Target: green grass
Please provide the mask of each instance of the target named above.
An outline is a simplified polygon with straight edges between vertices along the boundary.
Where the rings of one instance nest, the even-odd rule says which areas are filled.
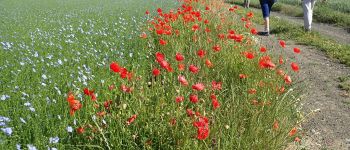
[[[343,90],[350,92],[350,76],[343,76],[345,77],[340,77],[338,78],[340,82],[339,87],[340,88]]]
[[[282,69],[288,75],[297,75],[290,68],[289,61],[282,65],[277,64],[278,58],[269,52],[265,53],[258,52],[261,46],[266,46],[270,50],[283,50],[269,45],[257,45],[253,40],[249,29],[245,28],[238,15],[228,13],[226,8],[217,8],[219,13],[227,11],[221,15],[227,21],[222,21],[213,7],[213,12],[204,13],[204,6],[194,3],[193,10],[201,10],[201,18],[210,20],[208,24],[198,21],[185,23],[182,15],[175,21],[148,22],[157,15],[156,8],[161,7],[164,13],[177,9],[179,2],[158,0],[150,1],[105,0],[101,1],[87,0],[62,1],[50,0],[33,1],[5,0],[0,2],[0,19],[3,23],[0,27],[0,69],[1,73],[0,84],[0,121],[2,130],[0,131],[0,149],[15,149],[16,145],[26,148],[30,144],[41,150],[50,147],[62,149],[208,149],[212,148],[223,149],[280,149],[300,134],[289,136],[289,130],[299,125],[298,100],[298,90],[293,90],[294,84],[285,84],[284,77],[276,74],[276,70],[259,67],[260,59],[264,56],[270,56],[277,69]],[[209,136],[203,140],[196,139],[197,129],[193,124],[202,117],[208,117]],[[132,80],[121,78],[119,74],[111,71],[108,67],[113,60],[133,74]],[[73,115],[69,115],[70,106],[66,100],[70,92],[83,106]],[[228,30],[233,30],[244,37],[241,42],[228,39],[219,39],[218,34],[227,34]],[[159,65],[167,63],[155,61],[155,52],[163,52],[165,59],[173,68],[173,72],[168,72]],[[169,25],[173,34],[169,35],[157,35],[154,30],[159,28],[158,24]],[[184,72],[177,68],[178,62],[174,59],[177,52],[182,53],[186,59],[182,63],[187,66]],[[97,97],[97,101],[92,101],[90,97],[84,94],[83,88],[93,89]],[[211,97],[213,93],[217,96],[220,107],[214,110]],[[197,66],[201,69],[196,75],[188,71],[190,63]],[[195,83],[203,83],[206,87],[201,92],[191,88]],[[178,80],[179,75],[185,76],[189,83],[188,87],[181,85]],[[212,81],[222,82],[222,90],[211,89]],[[187,98],[192,94],[198,94],[199,102],[194,104]],[[199,58],[196,53],[200,48],[207,52],[205,58]],[[255,58],[249,60],[242,54],[248,51],[254,53]],[[154,77],[151,71],[155,68],[161,69],[161,76]],[[187,108],[197,112],[197,116],[187,117]],[[138,117],[128,126],[126,122],[135,113]],[[176,96],[185,96],[183,103],[175,103]],[[122,85],[133,88],[133,92],[123,92]],[[211,60],[214,66],[208,68],[205,64],[205,59]],[[200,31],[191,31],[194,24],[200,24]],[[14,132],[8,136],[2,129],[11,128]],[[160,37],[169,43],[164,46],[159,44]],[[212,51],[215,45],[221,46],[221,52]],[[276,120],[279,124],[279,129],[273,129],[273,125]],[[213,31],[205,34],[204,27],[209,27]],[[238,74],[245,74],[249,77],[241,80]],[[148,38],[143,39],[139,37],[144,31]],[[80,134],[76,131],[80,127],[86,131]],[[59,137],[59,142],[52,142],[52,137]],[[145,10],[150,10],[151,16],[145,15]],[[286,91],[277,92],[282,86]],[[4,121],[3,117],[8,117],[11,121]],[[249,94],[253,88],[258,92]],[[106,112],[105,116],[98,116],[102,112]],[[106,106],[110,99],[113,102]],[[175,35],[178,29],[180,35]],[[74,130],[68,133],[70,127]],[[175,119],[176,123],[170,123]]]

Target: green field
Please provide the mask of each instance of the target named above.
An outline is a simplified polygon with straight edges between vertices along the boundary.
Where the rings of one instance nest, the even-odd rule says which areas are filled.
[[[255,43],[254,26],[250,26],[249,17],[244,10],[231,11],[227,8],[208,1],[188,3],[165,0],[32,0],[25,1],[15,0],[1,0],[0,5],[0,134],[0,149],[49,149],[53,148],[64,149],[242,149],[280,149],[302,136],[299,128],[301,115],[298,111],[298,95],[301,89],[296,89],[294,84],[298,79],[297,53],[294,59],[283,58],[283,48],[279,46],[269,45],[276,41],[270,41],[266,46]],[[118,63],[121,68],[113,70],[112,62]],[[179,61],[176,55],[184,55],[184,60]],[[160,75],[155,75],[158,68]],[[268,50],[263,52],[262,46]]]

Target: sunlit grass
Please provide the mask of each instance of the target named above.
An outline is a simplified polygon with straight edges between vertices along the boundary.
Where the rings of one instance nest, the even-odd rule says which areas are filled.
[[[158,20],[154,21],[152,16],[157,16],[157,8],[161,7],[166,15],[171,8],[175,14],[179,3],[172,1],[75,1],[29,1],[22,3],[15,1],[2,1],[0,6],[5,9],[1,13],[1,20],[6,22],[0,26],[1,57],[0,123],[2,130],[0,137],[0,148],[15,147],[45,149],[53,147],[61,149],[204,149],[212,148],[225,149],[278,149],[293,141],[297,135],[288,136],[289,131],[299,124],[297,111],[298,95],[293,90],[293,84],[286,83],[286,76],[296,74],[290,70],[290,61],[278,65],[279,56],[269,51],[284,49],[273,45],[259,45],[251,31],[254,27],[249,27],[249,21],[242,21],[240,15],[244,15],[246,11],[235,8],[236,13],[227,11],[229,8],[219,3],[192,4],[194,9],[185,13],[195,16],[198,10],[203,20],[198,20],[186,22],[182,15],[175,21],[164,23],[171,26],[172,33],[168,35],[157,35]],[[193,125],[202,117],[209,118],[206,127],[211,131],[202,139],[197,137],[197,128]],[[116,73],[109,69],[111,62],[117,63],[131,73],[130,80],[121,78],[121,73]],[[270,56],[275,66],[268,68],[258,67],[262,57]],[[73,113],[69,113],[75,106],[66,102],[69,94],[82,105]],[[190,85],[186,86],[179,83],[179,75],[185,76]],[[188,72],[190,64],[201,68],[198,73]],[[205,89],[195,90],[191,86],[198,83],[205,84]],[[181,53],[186,60],[180,62],[175,60],[175,53]],[[165,59],[156,61],[156,51],[165,54]],[[98,98],[95,102],[90,94],[83,93],[86,87]],[[197,57],[199,48],[205,50],[206,54],[203,58]],[[222,88],[212,89],[213,81],[222,83]],[[160,69],[161,74],[155,78],[151,71],[156,68]],[[242,37],[241,41],[227,38],[228,34]],[[199,98],[197,102],[190,101],[189,97],[195,93]],[[183,96],[184,100],[180,103],[174,102],[177,96]],[[163,66],[165,61],[172,66],[173,72]],[[178,67],[179,63],[185,64],[185,70],[181,71]],[[188,110],[191,110],[197,114],[189,118]],[[264,53],[260,51],[261,46],[266,47],[268,51]],[[159,43],[161,38],[167,42],[166,46]],[[246,53],[254,54],[254,58],[247,58]],[[220,106],[213,105],[213,98],[217,100]],[[282,76],[277,74],[276,70],[284,70]],[[195,24],[199,25],[199,30],[192,29]],[[206,26],[211,32],[203,32]],[[140,38],[141,34],[146,34],[147,38]],[[204,10],[206,5],[213,10]],[[150,10],[150,15],[145,15],[146,10]],[[213,65],[208,65],[207,60],[211,61]],[[203,23],[206,18],[210,23]],[[244,73],[248,78],[242,77]]]

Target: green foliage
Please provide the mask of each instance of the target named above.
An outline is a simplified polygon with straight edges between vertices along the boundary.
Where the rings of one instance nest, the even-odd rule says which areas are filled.
[[[25,2],[17,0],[5,0],[0,2],[1,13],[0,18],[4,23],[0,25],[1,41],[0,53],[1,87],[0,94],[1,98],[0,115],[12,119],[5,125],[12,128],[14,132],[9,136],[0,131],[0,147],[14,149],[18,143],[22,148],[31,144],[42,150],[52,146],[61,149],[208,149],[280,149],[292,140],[288,135],[289,130],[298,125],[299,115],[297,111],[298,93],[293,90],[293,84],[286,84],[283,78],[272,69],[264,69],[258,66],[260,57],[270,55],[273,62],[278,62],[278,57],[273,54],[259,52],[260,46],[265,46],[272,51],[275,47],[268,45],[257,45],[249,29],[244,27],[245,23],[240,22],[240,16],[228,12],[226,8],[220,8],[219,12],[227,11],[221,17],[227,18],[225,22],[214,12],[201,16],[211,22],[206,25],[198,20],[202,31],[195,32],[191,30],[193,22],[186,24],[182,20],[171,23],[171,28],[179,30],[179,35],[161,36],[147,29],[153,25],[148,22],[156,13],[158,7],[164,8],[163,13],[175,8],[180,4],[161,0],[148,1],[138,0],[134,1],[88,0],[57,1],[53,0],[41,1],[30,0]],[[196,139],[196,128],[192,125],[200,116],[208,117],[210,129],[209,137],[203,140]],[[155,60],[155,52],[162,52],[173,67],[174,72],[167,72],[163,68],[160,76],[154,77],[151,69],[161,68]],[[134,75],[131,80],[121,78],[119,74],[111,71],[108,66],[114,60]],[[181,52],[185,57],[186,70],[182,72],[175,67],[177,63],[174,59],[175,52]],[[235,30],[236,35],[242,35],[242,41],[226,40],[218,39],[218,34],[226,35],[228,30]],[[71,93],[82,106],[72,116],[68,111],[77,105],[68,105],[67,98]],[[204,59],[198,58],[197,52],[200,48],[207,51],[206,58],[214,63],[214,67],[206,67]],[[210,98],[211,94],[217,94],[221,107],[214,109]],[[186,69],[191,63],[199,66],[201,70],[198,74],[192,74]],[[199,94],[200,98],[198,105],[191,103],[187,97],[193,93]],[[203,82],[206,86],[204,91],[196,91],[190,87],[197,82]],[[295,74],[289,68],[289,64],[277,65],[277,69],[283,69],[287,75]],[[191,85],[185,86],[178,83],[178,75],[186,76]],[[88,88],[96,94],[97,100],[93,101],[91,97],[84,94],[84,88]],[[222,90],[211,90],[212,81],[222,82]],[[243,54],[249,50],[255,54],[255,59],[247,59]],[[190,118],[186,113],[187,108],[201,114]],[[176,104],[175,99],[179,95],[186,97],[184,102]],[[211,50],[215,43],[221,46],[221,53]],[[169,42],[164,46],[159,44],[160,37]],[[204,25],[213,30],[210,34],[204,32]],[[50,142],[50,138],[58,136],[59,142]],[[198,5],[192,6],[204,12],[204,6]],[[132,92],[123,91],[123,85],[131,88]],[[133,122],[126,123],[134,115],[138,115]],[[279,129],[273,128],[275,121],[279,121]],[[247,79],[239,79],[240,74],[248,75]],[[147,33],[147,39],[138,37],[143,33]],[[84,133],[79,134],[77,128],[84,128]],[[257,90],[256,94],[248,94],[251,89]],[[151,16],[144,15],[146,10],[150,10]],[[246,11],[237,11],[242,16]],[[176,124],[171,123],[171,119],[176,119]],[[194,36],[199,40],[193,43]],[[212,43],[208,42],[210,37]],[[71,126],[73,131],[69,132]]]

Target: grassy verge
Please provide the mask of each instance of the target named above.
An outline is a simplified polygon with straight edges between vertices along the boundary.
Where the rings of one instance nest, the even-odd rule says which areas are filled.
[[[324,5],[317,5],[315,6],[314,15],[314,19],[316,22],[332,24],[342,27],[346,28],[348,29],[350,25],[350,15],[346,13],[338,12],[340,11],[335,11],[332,9],[323,4]],[[289,16],[299,17],[303,17],[303,10],[301,5],[291,5],[283,3],[278,3],[277,3],[273,6],[272,11],[274,11],[282,13]],[[260,6],[259,1],[256,0],[252,0],[250,4],[251,7],[256,8],[260,8]],[[243,1],[230,0],[226,1],[233,4],[237,4],[243,6]]]

